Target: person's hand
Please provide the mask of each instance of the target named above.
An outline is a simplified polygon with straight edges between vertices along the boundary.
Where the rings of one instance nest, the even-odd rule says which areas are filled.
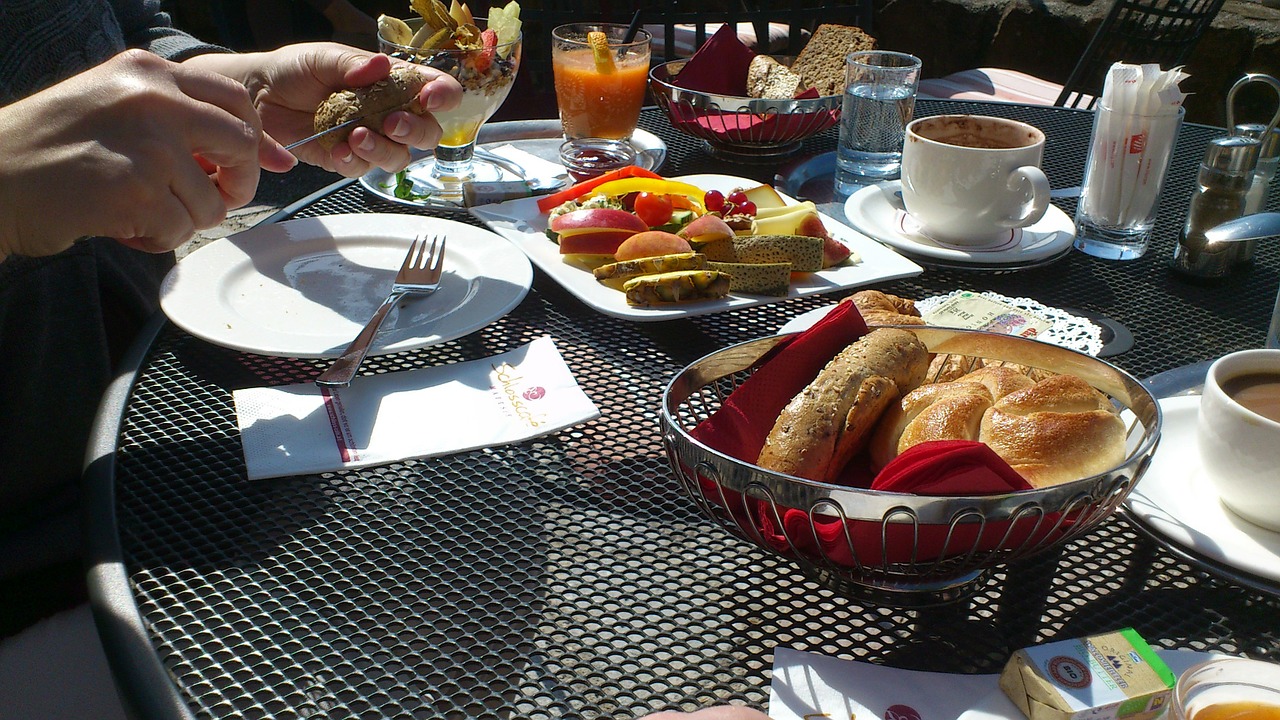
[[[670,711],[656,713],[645,716],[638,720],[769,720],[768,716],[757,710],[748,707],[724,705],[705,708],[689,713]]]
[[[238,55],[211,54],[192,57],[185,64],[196,63],[246,82],[267,132],[275,139],[286,144],[312,135],[315,108],[334,91],[366,86],[389,75],[392,64],[391,58],[334,43],[301,43],[265,53]],[[392,173],[404,168],[410,161],[410,148],[432,149],[440,142],[441,128],[430,114],[420,116],[402,110],[388,114],[380,133],[364,127],[354,128],[348,140],[327,151],[314,141],[294,149],[299,159],[349,177],[359,177],[375,166]],[[460,102],[463,90],[455,79],[434,69],[419,66],[419,71],[430,78],[419,94],[420,103],[429,111],[454,109]]]
[[[247,204],[255,196],[261,165],[281,172],[297,162],[262,132],[258,115],[244,86],[228,78],[172,63],[142,50],[124,51],[103,64],[0,109],[0,247],[0,259],[9,254],[38,256],[58,253],[83,236],[109,236],[135,248],[153,252],[171,250],[201,229],[215,226],[225,218],[227,211]]]

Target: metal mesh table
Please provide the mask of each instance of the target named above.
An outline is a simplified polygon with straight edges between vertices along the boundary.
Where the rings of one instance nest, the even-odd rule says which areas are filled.
[[[680,367],[724,345],[771,333],[792,316],[837,298],[813,298],[679,321],[634,324],[596,314],[539,272],[527,298],[512,314],[467,337],[424,350],[372,358],[365,371],[399,370],[484,357],[550,334],[602,417],[553,436],[516,445],[356,471],[247,482],[230,391],[247,386],[310,381],[326,363],[256,356],[212,346],[157,319],[103,405],[87,475],[95,612],[126,699],[143,717],[624,718],[663,708],[689,709],[722,701],[766,706],[773,649],[778,645],[906,668],[971,673],[998,671],[1013,649],[1130,625],[1158,647],[1215,650],[1280,660],[1280,599],[1208,572],[1151,540],[1120,515],[1063,549],[993,571],[962,602],[922,609],[885,608],[839,594],[705,521],[670,476],[655,415],[666,382]],[[989,290],[1106,316],[1131,330],[1136,345],[1112,361],[1140,377],[1261,343],[1279,280],[1280,251],[1266,245],[1249,271],[1218,286],[1194,285],[1165,270],[1205,142],[1219,130],[1189,125],[1182,132],[1151,250],[1141,261],[1113,264],[1075,253],[1048,267],[1015,273],[935,271],[881,289],[918,298],[956,289]],[[1054,186],[1079,184],[1091,115],[1062,109],[920,101],[917,114],[953,111],[1013,115],[1042,127],[1048,136],[1045,168]],[[641,124],[670,144],[666,175],[721,171],[770,181],[776,166],[725,167],[648,109]],[[304,200],[273,219],[345,212],[404,212],[346,181]],[[807,143],[809,154],[834,149],[833,130]]]

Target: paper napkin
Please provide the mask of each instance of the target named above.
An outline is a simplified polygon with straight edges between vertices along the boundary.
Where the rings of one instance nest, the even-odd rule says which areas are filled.
[[[312,383],[238,390],[233,394],[249,479],[257,479],[349,469],[513,443],[545,435],[600,416],[596,406],[580,389],[550,337],[542,337],[516,350],[483,359],[443,366],[356,378],[348,388],[322,389]]]
[[[515,164],[522,170],[526,181],[536,188],[547,188],[556,187],[567,183],[569,179],[568,172],[562,164],[545,159],[511,144],[506,144],[490,148],[490,152]]]
[[[1024,716],[998,687],[998,674],[974,675],[909,671],[863,662],[844,660],[778,646],[775,650],[768,713],[772,720],[800,720],[854,718],[860,720],[1026,720]],[[1221,656],[1217,654],[1185,650],[1160,649],[1156,652],[1174,672],[1179,674],[1197,663]]]

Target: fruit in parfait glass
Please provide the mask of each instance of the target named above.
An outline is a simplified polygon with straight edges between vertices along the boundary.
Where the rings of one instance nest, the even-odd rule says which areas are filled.
[[[428,173],[436,195],[461,197],[461,182],[473,180],[494,181],[502,179],[502,169],[474,157],[474,146],[480,128],[500,107],[511,90],[521,59],[521,36],[518,3],[513,0],[503,7],[492,7],[489,18],[473,18],[466,6],[455,3],[448,11],[438,0],[414,0],[411,7],[423,17],[403,21],[385,16],[379,18],[379,49],[394,58],[432,67],[456,77],[463,88],[463,98],[454,110],[432,112],[444,131]]]

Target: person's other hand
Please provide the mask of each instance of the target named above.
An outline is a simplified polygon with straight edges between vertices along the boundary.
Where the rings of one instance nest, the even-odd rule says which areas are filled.
[[[638,720],[770,720],[767,715],[755,709],[739,706],[724,705],[705,708],[689,713],[670,711],[656,713],[645,716]]]
[[[244,86],[228,78],[169,62],[143,50],[131,50],[33,95],[0,108],[0,244],[0,260],[9,253],[36,256],[58,253],[83,236],[107,236],[144,251],[159,252],[173,249],[201,229],[215,226],[225,218],[227,211],[245,205],[254,198],[263,157],[275,169],[287,169],[294,161],[262,132],[259,117]]]
[[[286,144],[312,135],[315,108],[334,91],[365,86],[387,77],[393,64],[390,58],[334,43],[305,43],[286,46],[267,53],[235,56],[202,54],[187,61],[224,65],[219,71],[245,80],[266,130],[273,138]],[[437,145],[442,133],[439,125],[429,113],[422,117],[403,110],[388,114],[379,133],[365,127],[355,127],[347,140],[327,151],[314,141],[294,149],[299,159],[352,178],[361,176],[375,166],[392,173],[406,167],[410,160],[410,148],[431,149]],[[429,111],[454,109],[462,99],[462,88],[452,76],[424,66],[417,69],[430,78],[419,94],[420,103]]]

